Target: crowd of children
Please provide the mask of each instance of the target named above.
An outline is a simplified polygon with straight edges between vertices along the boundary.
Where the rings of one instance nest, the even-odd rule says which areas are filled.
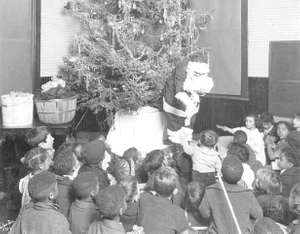
[[[135,148],[130,148],[121,156],[112,153],[103,138],[94,140],[82,145],[75,141],[66,142],[54,151],[50,128],[36,127],[27,134],[26,141],[32,147],[21,160],[29,174],[20,180],[19,190],[22,195],[22,201],[19,215],[12,227],[10,233],[40,233],[107,234],[130,233],[134,234],[217,233],[227,234],[242,233],[300,233],[300,115],[296,114],[290,123],[282,121],[275,123],[272,114],[266,111],[260,115],[250,114],[245,117],[245,126],[237,128],[217,125],[216,128],[233,134],[232,141],[224,151],[219,151],[217,145],[220,136],[214,130],[204,130],[198,135],[197,140],[188,141],[185,135],[181,134],[181,143],[170,146],[173,150],[173,160],[168,160],[164,150],[154,149],[143,158],[141,153]]]

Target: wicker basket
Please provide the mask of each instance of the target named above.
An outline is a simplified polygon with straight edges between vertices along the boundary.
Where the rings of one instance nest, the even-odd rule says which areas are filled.
[[[41,100],[35,99],[34,101],[37,109],[37,113],[40,121],[41,121],[48,124],[63,124],[72,121],[75,116],[77,104],[77,98],[76,96],[68,98],[62,99]]]

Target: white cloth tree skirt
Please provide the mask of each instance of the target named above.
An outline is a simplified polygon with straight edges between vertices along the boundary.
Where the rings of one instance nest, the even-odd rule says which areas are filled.
[[[143,107],[137,111],[122,111],[117,112],[115,116],[115,120],[113,125],[110,129],[107,136],[107,142],[110,146],[113,152],[121,156],[122,156],[124,151],[131,147],[136,147],[139,151],[143,153],[147,153],[153,150],[157,149],[161,149],[167,147],[162,143],[166,136],[166,122],[164,114],[155,108],[149,107]]]

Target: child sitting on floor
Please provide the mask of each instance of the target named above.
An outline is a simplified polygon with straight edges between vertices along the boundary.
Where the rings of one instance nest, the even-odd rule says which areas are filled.
[[[267,168],[262,168],[257,171],[255,180],[253,183],[254,193],[258,202],[262,208],[268,206],[270,200],[273,196],[278,195],[282,192],[282,184],[279,175],[274,171]]]
[[[181,135],[181,142],[183,146],[184,151],[191,156],[193,163],[193,171],[192,173],[193,181],[198,182],[202,182],[205,188],[210,185],[216,183],[216,178],[217,172],[221,171],[221,166],[222,162],[218,152],[214,148],[218,141],[218,137],[217,133],[212,130],[205,130],[200,133],[199,146],[189,145],[186,138],[184,134]]]
[[[247,139],[248,141],[247,135],[244,131],[240,130],[238,130],[234,132],[233,137],[233,142],[239,143],[243,145],[248,149],[249,153],[249,159],[247,163],[248,163],[251,168],[256,174],[257,170],[263,167],[262,163],[260,161],[256,160],[256,156],[254,151],[251,147],[251,146],[247,144]]]
[[[171,202],[172,195],[176,194],[177,190],[176,186],[177,182],[177,177],[176,173],[173,168],[166,166],[158,170],[154,175],[154,191],[148,192],[143,193],[140,199],[139,211],[137,221],[137,226],[142,226],[147,234],[155,233],[174,234],[183,228],[188,227],[188,223],[185,217],[184,210]]]
[[[282,149],[280,154],[279,156],[278,167],[281,168],[280,174],[280,178],[283,186],[282,193],[285,197],[289,197],[290,192],[294,184],[300,183],[300,158],[299,151],[300,150],[295,147],[291,147],[293,148],[286,148]]]
[[[260,121],[259,117],[255,114],[247,114],[245,120],[245,126],[234,128],[230,128],[226,126],[224,126],[216,125],[216,127],[232,134],[234,134],[235,131],[239,130],[243,130],[247,135],[247,144],[249,144],[254,151],[256,156],[256,160],[260,161],[264,167],[265,163],[266,165],[266,160],[264,146],[263,136],[260,132],[259,129],[260,125]]]
[[[250,189],[253,190],[252,184],[253,184],[255,177],[255,175],[253,171],[249,165],[247,163],[249,160],[249,152],[247,148],[244,145],[234,142],[232,144],[231,143],[227,152],[227,156],[231,156],[232,155],[236,156],[241,160],[243,167],[243,174],[241,179],[245,182],[246,186]]]
[[[45,149],[38,147],[37,147],[28,151],[25,156],[21,159],[21,161],[27,169],[29,173],[29,174],[20,180],[19,185],[19,190],[22,195],[22,200],[20,212],[27,208],[29,206],[31,199],[28,193],[28,184],[30,179],[35,175],[43,171],[48,171],[49,167],[53,165],[53,162],[49,155],[48,151]]]
[[[241,233],[249,233],[252,227],[252,223],[251,221],[262,217],[263,213],[252,191],[237,184],[237,182],[241,179],[243,172],[242,162],[235,156],[228,156],[223,160],[221,172],[223,176],[224,186],[226,190],[239,226],[241,230]],[[206,188],[203,199],[199,207],[200,212],[203,217],[211,219],[211,233],[216,233],[229,234],[238,233],[227,199],[225,199],[224,192],[220,182],[217,183]]]
[[[124,189],[125,193],[125,199],[127,204],[127,208],[120,217],[120,221],[121,221],[126,231],[129,231],[133,229],[134,224],[136,224],[136,221],[139,208],[139,203],[138,203],[140,192],[139,194],[139,189],[137,180],[132,176],[128,175],[128,176],[122,178],[118,183],[118,185]]]
[[[268,217],[275,221],[285,234],[286,234],[290,233],[290,229],[287,227],[289,226],[291,222],[292,214],[289,208],[289,204],[287,198],[286,198],[281,195],[274,195],[270,200],[268,206],[264,207],[263,211],[264,217]]]
[[[39,234],[41,233],[46,234],[71,234],[71,231],[69,229],[69,223],[67,219],[58,211],[58,206],[54,202],[58,194],[58,190],[56,177],[52,172],[44,171],[33,176],[30,180],[28,184],[28,191],[31,198],[34,202],[34,206],[23,211],[19,215],[12,227],[10,234],[24,234],[22,233]]]
[[[75,192],[77,198],[72,204],[69,213],[68,219],[70,223],[70,229],[73,234],[84,234],[88,230],[89,226],[93,221],[101,218],[98,208],[94,202],[94,198],[99,192],[99,187],[98,178],[92,171],[88,171],[79,174],[73,181],[73,188]]]
[[[58,188],[59,192],[58,199],[59,207],[59,211],[66,217],[68,217],[69,210],[72,203],[75,199],[76,198],[72,185],[74,178],[74,171],[76,171],[79,165],[78,166],[78,161],[74,153],[70,150],[66,149],[58,154],[54,159],[54,172],[57,176]]]
[[[155,173],[159,170],[167,165],[167,159],[166,159],[164,151],[160,150],[153,150],[147,154],[145,159],[143,163],[148,179],[146,184],[144,188],[145,191],[153,191],[154,189],[154,183]],[[179,206],[182,206],[184,198],[184,194],[182,190],[181,186],[177,178],[176,183],[176,187],[178,191],[176,194],[173,194],[171,199],[173,204],[175,204]],[[176,171],[172,167],[172,172],[174,172],[174,175],[178,178]]]
[[[78,174],[79,174],[85,171],[91,171],[93,172],[97,175],[99,183],[99,188],[100,190],[110,185],[110,180],[109,182],[108,174],[106,171],[108,164],[109,159],[110,155],[106,153],[106,148],[105,143],[101,140],[97,139],[95,140],[85,144],[83,147],[82,155],[86,163],[82,165],[78,172]]]
[[[210,222],[210,220],[206,218],[203,218],[198,208],[199,207],[203,197],[205,191],[202,184],[200,183],[192,182],[188,184],[188,185],[185,192],[185,214],[190,226],[194,227],[197,226],[203,227],[204,226],[209,226]]]
[[[135,169],[138,162],[140,158],[141,158],[140,153],[137,149],[133,147],[134,148],[130,148],[124,152],[123,156],[118,158],[118,159],[113,168],[112,172],[114,177],[115,177],[116,181],[120,181],[123,177],[128,176],[128,175],[135,176]]]
[[[125,193],[121,186],[113,185],[102,189],[98,194],[95,199],[100,212],[103,217],[103,220],[96,220],[91,223],[86,234],[106,234],[110,233],[119,234],[124,234],[125,232],[124,228],[120,222],[120,217],[127,208],[127,204],[125,200]]]

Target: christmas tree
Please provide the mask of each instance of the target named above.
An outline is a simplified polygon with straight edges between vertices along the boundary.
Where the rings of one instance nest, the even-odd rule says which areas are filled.
[[[165,81],[171,74],[176,62],[191,53],[199,51],[206,53],[206,48],[201,48],[197,45],[199,38],[212,18],[211,12],[207,11],[196,17],[195,12],[191,10],[189,0],[114,0],[98,1],[91,3],[79,0],[72,0],[66,6],[82,24],[83,31],[75,37],[71,53],[71,57],[63,59],[66,66],[63,71],[63,76],[78,94],[78,104],[80,108],[88,108],[97,113],[106,110],[108,123],[112,120],[115,112],[121,110],[135,111],[141,107],[149,105],[159,107]]]

